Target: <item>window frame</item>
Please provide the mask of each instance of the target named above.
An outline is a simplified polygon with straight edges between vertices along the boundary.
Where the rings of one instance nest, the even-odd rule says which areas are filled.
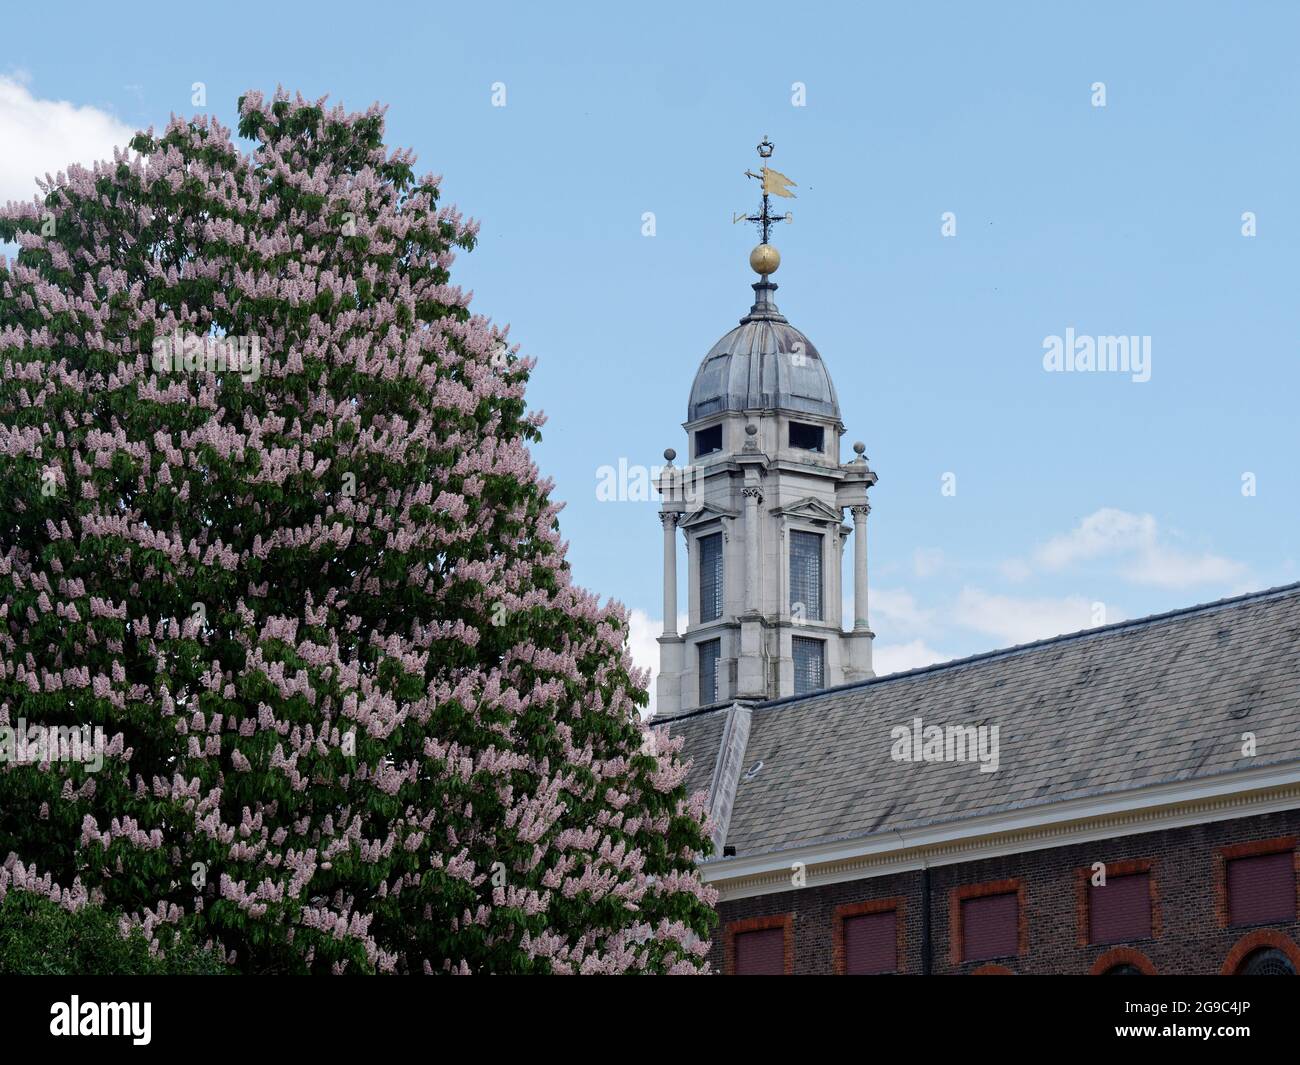
[[[1149,937],[1131,942],[1142,942],[1159,939],[1162,933],[1162,923],[1159,888],[1153,860],[1145,858],[1104,862],[1108,882],[1125,876],[1146,874],[1148,878],[1150,925],[1151,933]],[[1077,894],[1076,898],[1077,942],[1078,947],[1107,947],[1114,944],[1095,941],[1093,937],[1091,898],[1093,869],[1090,865],[1076,869]],[[1114,941],[1120,943],[1131,941]]]
[[[1108,949],[1095,960],[1089,971],[1090,976],[1113,975],[1112,970],[1119,966],[1132,966],[1142,975],[1158,975],[1157,968],[1147,955],[1131,947],[1119,946]]]
[[[879,975],[907,974],[907,963],[905,910],[906,906],[904,897],[896,896],[887,898],[863,901],[839,906],[832,913],[832,970],[834,975],[847,975],[848,962],[845,923],[853,918],[878,915],[892,911],[894,917],[896,941],[895,952],[895,968]]]
[[[1021,958],[1028,954],[1028,936],[1027,891],[1024,879],[1018,877],[1004,880],[964,885],[952,888],[950,892],[949,915],[949,943],[951,964],[956,967],[968,964],[983,966],[998,960],[994,958],[964,959],[963,901],[997,895],[1012,894],[1017,895],[1017,953],[1013,955],[1002,955],[1003,958]]]
[[[793,975],[794,946],[793,941],[793,915],[790,911],[767,916],[749,918],[727,923],[724,928],[723,939],[723,964],[724,974],[729,976],[738,975],[735,970],[736,958],[736,940],[738,936],[748,932],[769,930],[775,928],[782,928],[784,935],[784,975]]]
[[[1300,849],[1297,836],[1283,836],[1229,845],[1217,848],[1213,855],[1213,878],[1217,924],[1221,929],[1258,927],[1254,925],[1235,925],[1231,923],[1230,901],[1228,889],[1228,863],[1239,858],[1258,857],[1290,851],[1293,857],[1296,891],[1296,914],[1291,921],[1300,920]],[[1279,922],[1261,922],[1262,926]]]

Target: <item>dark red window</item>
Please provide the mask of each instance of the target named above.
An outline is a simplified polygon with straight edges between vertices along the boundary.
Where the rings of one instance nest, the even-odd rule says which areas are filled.
[[[1152,934],[1152,922],[1149,874],[1144,872],[1108,878],[1104,886],[1089,885],[1089,921],[1090,941],[1096,945],[1150,938]]]
[[[1014,891],[1009,893],[964,899],[961,903],[963,961],[974,961],[1018,955],[1019,949],[1018,918],[1018,895]]]
[[[843,920],[844,969],[845,975],[863,975],[895,972],[897,968],[897,913],[893,910],[878,913],[849,917]]]
[[[774,928],[740,933],[735,936],[734,945],[735,971],[736,975],[783,975],[785,971],[784,958],[784,928]]]
[[[1227,862],[1227,882],[1230,924],[1239,925],[1294,921],[1296,917],[1296,887],[1293,850],[1283,852],[1233,859]]]

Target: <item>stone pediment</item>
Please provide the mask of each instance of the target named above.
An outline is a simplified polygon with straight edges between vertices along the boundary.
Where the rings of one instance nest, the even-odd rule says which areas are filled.
[[[710,523],[723,518],[734,519],[739,517],[738,512],[723,508],[710,503],[704,503],[700,507],[683,514],[678,524],[679,528],[687,529]]]
[[[833,523],[840,523],[844,520],[842,510],[814,497],[808,497],[781,508],[777,508],[774,512],[780,516]]]

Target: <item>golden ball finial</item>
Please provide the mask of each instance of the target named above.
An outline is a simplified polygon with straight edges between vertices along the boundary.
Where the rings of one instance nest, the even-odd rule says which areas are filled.
[[[749,258],[750,267],[757,273],[764,276],[774,273],[780,265],[780,254],[776,248],[767,244],[760,244],[753,249]]]

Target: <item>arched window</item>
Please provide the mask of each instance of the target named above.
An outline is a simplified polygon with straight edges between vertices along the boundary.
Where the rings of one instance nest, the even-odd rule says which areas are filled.
[[[1246,957],[1238,968],[1238,975],[1296,975],[1296,969],[1290,958],[1280,950],[1275,948],[1263,948],[1253,952]]]
[[[1124,963],[1109,967],[1103,975],[1143,975],[1141,971],[1135,965]]]

